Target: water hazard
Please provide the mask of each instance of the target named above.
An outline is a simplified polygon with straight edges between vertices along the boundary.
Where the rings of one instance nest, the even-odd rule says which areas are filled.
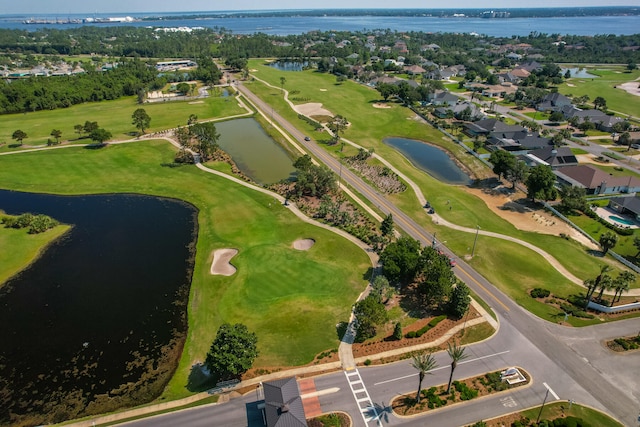
[[[132,195],[111,195],[70,197],[0,191],[0,208],[9,214],[42,213],[73,226],[67,234],[51,246],[28,268],[0,288],[0,391],[0,424],[17,424],[34,425],[61,421],[83,415],[106,412],[122,406],[144,403],[159,395],[177,365],[187,327],[186,311],[197,230],[197,213],[194,207],[174,200]]]
[[[383,142],[399,151],[410,160],[413,165],[426,172],[435,178],[443,182],[450,184],[459,184],[466,185],[472,182],[470,177],[442,150],[434,146],[416,140],[401,138],[385,138]]]
[[[218,143],[222,149],[230,155],[240,170],[254,181],[260,184],[270,184],[278,182],[284,179],[290,179],[294,176],[295,170],[293,163],[287,152],[270,137],[254,119],[240,119],[215,124],[220,137]]]

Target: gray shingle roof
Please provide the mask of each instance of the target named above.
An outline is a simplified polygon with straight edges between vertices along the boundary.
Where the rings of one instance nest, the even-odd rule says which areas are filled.
[[[265,402],[265,414],[267,423],[267,427],[307,427],[306,419],[302,402],[297,382],[295,376],[283,379],[266,382],[263,383]]]

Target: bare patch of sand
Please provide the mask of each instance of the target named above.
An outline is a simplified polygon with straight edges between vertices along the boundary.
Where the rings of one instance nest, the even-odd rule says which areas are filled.
[[[374,103],[373,106],[374,108],[385,109],[391,108],[391,106],[387,104],[381,103]]]
[[[499,186],[491,189],[487,189],[467,188],[466,190],[483,200],[492,211],[502,218],[508,221],[520,230],[529,231],[559,236],[561,233],[565,234],[587,247],[593,249],[598,249],[596,245],[580,233],[561,220],[540,209],[533,210],[514,201],[514,198],[526,197],[524,194],[514,195],[511,190],[503,186]]]
[[[203,101],[193,101],[191,102],[187,103],[189,104],[202,104],[205,102]]]
[[[570,87],[575,87],[575,85],[570,83],[567,83],[567,86]]]
[[[294,241],[292,245],[294,249],[299,250],[308,250],[315,244],[315,240],[313,239],[297,239],[299,240]]]
[[[328,90],[324,88],[322,88],[318,90],[321,90],[319,91],[325,92]]]
[[[632,95],[636,96],[640,96],[640,83],[636,81],[632,81],[634,82],[629,82],[617,85],[616,88],[622,89],[623,90]]]
[[[328,116],[332,117],[335,115],[322,107],[322,103],[305,103],[307,104],[295,105],[295,109],[298,113],[309,116]]]
[[[258,72],[258,70],[256,69],[251,69],[248,71],[253,72]]]
[[[607,165],[607,163],[601,162],[596,160],[594,155],[590,154],[580,154],[575,156],[580,164],[587,163],[603,165]]]
[[[233,275],[237,271],[235,267],[230,264],[230,260],[238,253],[237,249],[224,248],[222,249],[218,249],[213,252],[213,259],[210,272],[213,275],[218,275],[229,276]]]

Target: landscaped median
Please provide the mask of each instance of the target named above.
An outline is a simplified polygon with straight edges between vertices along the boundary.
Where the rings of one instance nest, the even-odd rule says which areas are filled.
[[[402,417],[419,415],[445,406],[449,404],[454,404],[510,390],[514,388],[526,386],[531,383],[531,376],[521,368],[511,368],[501,371],[497,371],[460,380],[454,381],[448,394],[446,384],[420,390],[420,401],[416,401],[416,392],[408,393],[397,397],[389,404],[396,415]]]

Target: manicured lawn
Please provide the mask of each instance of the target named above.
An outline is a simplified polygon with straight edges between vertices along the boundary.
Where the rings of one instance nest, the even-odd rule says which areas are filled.
[[[4,248],[0,260],[0,288],[11,277],[21,271],[34,261],[47,246],[56,239],[69,230],[70,225],[60,225],[43,233],[35,234],[29,234],[27,229],[20,229],[6,228],[0,223],[0,248]],[[0,210],[0,218],[3,216]],[[33,212],[35,215],[39,212]]]
[[[575,155],[588,154],[589,152],[583,149],[575,148],[571,148],[571,152]]]
[[[385,136],[401,136],[428,141],[450,150],[464,163],[476,161],[430,126],[413,119],[409,110],[396,104],[390,109],[375,109],[370,106],[380,98],[376,91],[348,81],[338,88],[332,87],[331,77],[313,71],[285,73],[262,65],[258,60],[250,62],[250,68],[257,69],[256,76],[279,86],[279,76],[286,75],[288,90],[300,90],[302,96],[312,102],[322,102],[324,107],[336,114],[342,114],[353,124],[345,133],[345,137],[365,146],[373,148],[416,183],[437,212],[453,223],[473,228],[479,225],[483,230],[492,231],[516,237],[543,248],[557,259],[577,277],[584,279],[596,276],[602,262],[618,265],[612,260],[596,258],[588,253],[584,247],[556,236],[521,231],[489,210],[483,201],[458,187],[444,184],[412,166],[408,159],[380,142]],[[526,291],[534,287],[548,288],[557,295],[579,294],[583,289],[564,278],[540,256],[517,244],[496,239],[481,237],[471,264],[491,282],[510,295],[519,303],[543,318],[554,322],[557,311],[531,298]],[[411,190],[387,197],[428,230],[437,233],[440,241],[447,241],[446,245],[459,255],[470,254],[474,235],[435,225],[421,207]],[[286,105],[279,90],[267,88],[260,83],[252,83],[251,90],[273,105],[282,114],[293,118],[293,123],[302,123]],[[486,167],[477,165],[487,174]]]
[[[624,67],[615,67],[610,69],[594,70],[588,71],[601,77],[589,79],[573,78],[558,86],[558,91],[565,95],[577,96],[588,95],[591,103],[598,96],[603,97],[607,102],[607,107],[611,110],[636,117],[640,116],[640,99],[636,96],[630,94],[621,89],[615,88],[619,84],[632,81],[640,77],[640,70],[636,70],[630,73],[624,72]]]
[[[23,141],[25,146],[46,144],[52,130],[57,129],[62,131],[62,140],[76,140],[78,136],[74,131],[73,127],[77,124],[83,124],[87,121],[97,121],[99,126],[113,133],[113,139],[121,140],[131,138],[131,134],[138,131],[132,123],[131,114],[138,108],[144,108],[151,118],[151,128],[146,132],[151,132],[186,124],[191,113],[197,115],[200,120],[210,118],[240,114],[246,111],[240,108],[232,97],[209,97],[204,100],[151,103],[142,105],[136,104],[136,97],[125,97],[117,100],[82,104],[68,108],[20,114],[2,115],[0,122],[0,143],[6,141],[6,145],[0,146],[0,152],[10,149],[9,146],[17,142],[10,138],[14,131],[19,129],[25,132],[29,137]],[[89,139],[81,139],[80,143],[89,143]]]
[[[580,418],[589,423],[589,425],[603,427],[623,427],[623,425],[602,412],[596,410],[588,407],[573,403],[570,410],[568,402],[558,402],[545,405],[540,418],[542,420],[546,419],[551,420],[561,417],[563,415]],[[540,406],[520,412],[524,416],[535,422],[540,412]]]
[[[198,170],[195,166],[162,167],[172,162],[175,149],[164,141],[141,141],[129,144],[114,145],[98,150],[88,150],[80,147],[0,157],[0,183],[1,187],[24,191],[69,194],[107,193],[137,193],[170,197],[188,201],[199,209],[199,224],[197,250],[189,304],[189,329],[184,351],[177,372],[165,392],[165,398],[176,398],[190,393],[185,387],[192,364],[204,359],[218,327],[223,322],[242,322],[258,334],[260,355],[256,363],[257,367],[288,366],[310,362],[317,353],[338,346],[335,324],[348,319],[351,306],[366,284],[362,276],[370,266],[367,255],[359,248],[331,232],[303,223],[270,197]],[[239,249],[239,253],[231,262],[239,269],[233,277],[213,276],[209,273],[212,250],[227,247]],[[296,251],[290,247],[297,238],[314,238],[317,244],[308,251]]]

